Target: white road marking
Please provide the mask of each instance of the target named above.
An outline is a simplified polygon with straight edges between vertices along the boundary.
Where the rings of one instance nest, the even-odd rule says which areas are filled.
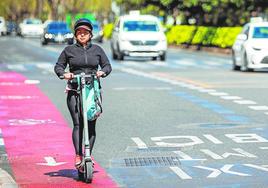
[[[39,97],[37,96],[15,96],[9,95],[11,96],[0,95],[0,99],[5,100],[5,99],[10,100],[8,99],[13,100],[17,100],[30,99],[34,99]]]
[[[142,149],[147,148],[148,148],[146,144],[138,137],[132,137],[131,139],[137,144],[138,148],[144,148]]]
[[[20,82],[1,82],[0,85],[3,86],[15,86],[22,85],[22,83]]]
[[[179,59],[181,60],[176,60],[174,63],[178,65],[189,66],[197,66],[197,64],[194,60],[193,62],[193,59]]]
[[[185,87],[191,89],[197,89],[197,91],[204,93],[209,93],[207,94],[218,96],[223,99],[226,100],[236,100],[235,103],[242,104],[249,104],[250,105],[254,103],[254,101],[246,100],[242,100],[242,97],[236,96],[229,96],[228,93],[220,92],[219,92],[214,89],[203,88],[198,86],[180,81],[173,80],[166,78],[161,77],[148,73],[144,72],[129,68],[118,68],[123,72],[125,72],[131,74],[148,78],[160,81],[174,85],[176,85],[181,87]],[[248,106],[250,109],[262,111],[264,110],[268,110],[268,106]],[[264,114],[267,114],[268,116],[268,112]]]
[[[215,92],[217,91],[214,89],[207,89],[203,88],[199,90],[197,90],[204,93]]]
[[[38,165],[51,166],[57,166],[67,163],[65,162],[56,162],[56,160],[52,157],[48,156],[50,157],[44,157],[44,158],[46,162],[47,163],[37,163]]]
[[[18,188],[18,186],[13,178],[4,170],[0,168],[0,187],[3,188]]]
[[[39,68],[51,73],[54,73],[54,65],[51,63],[38,63],[35,65]]]
[[[25,80],[24,83],[27,84],[39,84],[41,82],[38,80]]]
[[[261,111],[268,110],[268,106],[249,106],[249,108],[257,111]]]
[[[268,150],[268,147],[259,147],[259,149],[266,150]]]
[[[24,67],[25,66],[20,64],[17,64],[13,65],[7,65],[7,68],[13,70],[20,71],[24,71],[28,70]]]
[[[185,173],[181,168],[177,167],[170,167],[171,170],[182,179],[192,179],[192,177]]]
[[[172,90],[172,88],[168,87],[116,87],[118,88],[113,88],[113,90],[123,91],[126,90]]]
[[[221,92],[210,92],[207,94],[215,96],[227,96],[228,94],[229,93]]]
[[[221,170],[217,169],[204,166],[194,166],[194,167],[210,171],[212,171],[212,173],[211,173],[206,177],[209,178],[214,178],[218,177],[221,173],[222,175],[222,172],[228,174],[236,175],[241,176],[251,176],[251,175],[229,170],[235,165],[226,164],[228,165],[225,165],[221,168],[219,169]]]
[[[243,99],[241,97],[237,96],[221,96],[220,98],[227,100],[238,100]]]
[[[212,135],[208,134],[207,134],[203,135],[203,136],[215,144],[223,144],[223,142],[219,140]]]
[[[268,172],[268,168],[264,166],[268,166],[266,165],[261,166],[250,164],[243,164],[246,166],[254,168]]]
[[[4,146],[4,139],[2,138],[0,138],[0,146]]]
[[[244,104],[249,105],[258,104],[254,101],[248,100],[235,100],[232,102],[239,104]]]
[[[180,156],[181,158],[178,160],[183,161],[205,161],[208,159],[195,159],[185,153],[181,151],[174,151],[172,152]]]

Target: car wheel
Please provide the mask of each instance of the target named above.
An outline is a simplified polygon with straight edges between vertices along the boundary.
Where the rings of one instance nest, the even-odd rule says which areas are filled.
[[[119,60],[123,61],[124,59],[124,55],[120,50],[119,44],[117,44],[117,52],[118,52],[117,56]]]
[[[112,57],[115,61],[116,59],[117,61],[118,57],[113,48],[111,46],[112,52]]]
[[[122,61],[124,60],[124,56],[119,50],[118,55],[119,53],[118,58],[118,59]]]
[[[237,65],[236,64],[235,54],[233,50],[232,53],[232,60],[233,64],[232,69],[235,71],[239,71],[241,67]]]
[[[165,61],[166,59],[166,53],[162,54],[164,55],[160,55],[160,59],[161,61]]]
[[[41,43],[43,45],[47,45],[49,43],[45,40],[42,40]]]
[[[252,72],[255,70],[251,68],[248,68],[248,61],[246,53],[245,52],[243,59],[243,64],[241,68],[241,71],[246,72]]]

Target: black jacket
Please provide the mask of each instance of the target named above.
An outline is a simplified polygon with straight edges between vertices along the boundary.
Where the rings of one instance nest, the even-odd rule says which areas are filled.
[[[105,72],[106,76],[112,71],[112,68],[108,58],[105,53],[101,47],[95,44],[90,43],[84,48],[81,44],[77,43],[76,43],[65,48],[60,55],[56,64],[54,68],[54,70],[58,77],[62,76],[65,72],[66,67],[69,65],[69,72],[76,74],[83,73],[81,72],[88,73],[95,72],[98,70],[98,66],[102,67],[101,68],[101,71]]]

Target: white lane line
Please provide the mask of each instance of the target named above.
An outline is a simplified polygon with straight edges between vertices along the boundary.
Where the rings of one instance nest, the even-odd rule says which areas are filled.
[[[146,144],[138,137],[132,137],[131,139],[137,144],[138,148],[142,148],[143,149],[148,148]]]
[[[261,111],[268,110],[268,106],[249,106],[249,108],[257,111]]]
[[[13,178],[4,170],[0,168],[0,187],[3,188],[18,188],[18,186]]]
[[[171,170],[182,179],[192,179],[192,177],[185,173],[181,168],[177,167],[170,167]]]
[[[254,101],[248,100],[235,100],[232,102],[239,104],[244,104],[249,105],[258,104]]]
[[[174,62],[175,64],[185,66],[197,66],[197,63],[191,59],[180,59],[182,60],[178,60]]]
[[[268,147],[259,147],[259,149],[266,150],[268,150]]]
[[[26,71],[27,69],[23,66],[25,65],[21,65],[20,64],[16,65],[7,65],[7,68],[12,70],[21,71]]]
[[[39,84],[41,82],[38,80],[25,80],[24,83],[27,84]]]
[[[195,85],[186,83],[179,81],[171,80],[167,78],[163,78],[149,73],[144,72],[129,68],[120,68],[121,71],[124,72],[131,74],[148,78],[153,79],[167,83],[174,85],[177,85],[181,87],[185,87],[190,89],[192,88],[196,88]],[[220,98],[227,100],[241,100],[242,98],[238,96],[230,96],[226,93],[228,95],[224,95],[226,94],[222,92],[218,92],[214,89],[211,89],[202,88],[197,90],[197,91],[207,93],[213,93],[219,96],[220,96]],[[254,110],[261,111],[268,110],[268,106],[248,106],[249,108]]]
[[[139,90],[137,91],[142,90],[172,90],[172,88],[168,87],[150,87],[152,88],[148,87],[116,87],[118,88],[113,88],[113,90],[121,91],[128,90]]]
[[[226,96],[230,94],[223,92],[222,92],[210,92],[207,94],[214,96]]]
[[[227,100],[238,100],[243,99],[241,97],[237,96],[221,96],[220,98]]]
[[[41,69],[42,69],[51,73],[54,73],[54,65],[51,63],[37,63],[36,66]]]
[[[198,91],[206,93],[212,92],[216,92],[216,90],[214,89],[209,89],[201,88],[203,89],[199,89]]]

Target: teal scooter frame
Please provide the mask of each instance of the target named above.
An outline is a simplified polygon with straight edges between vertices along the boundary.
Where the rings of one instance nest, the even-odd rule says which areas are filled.
[[[93,162],[90,153],[90,146],[88,130],[88,126],[87,111],[88,111],[86,103],[86,87],[85,89],[86,83],[86,78],[94,79],[96,78],[96,74],[88,74],[82,73],[79,75],[75,75],[79,84],[80,84],[80,94],[80,100],[82,108],[83,120],[84,130],[83,128],[84,134],[84,151],[82,163],[80,166],[80,168],[78,170],[78,177],[83,180],[87,183],[91,183],[93,178]],[[95,82],[90,82],[93,83]]]
[[[83,123],[84,127],[83,130],[84,134],[84,139],[83,146],[84,150],[82,159],[82,163],[79,165],[78,170],[78,176],[79,180],[81,180],[87,183],[91,183],[93,178],[93,162],[90,153],[90,146],[88,130],[88,126],[87,111],[88,109],[86,103],[85,104],[86,98],[86,78],[95,79],[96,79],[96,74],[94,73],[88,74],[82,73],[80,74],[74,75],[74,78],[77,79],[78,87],[78,91],[76,91],[80,93],[80,101],[82,109],[81,108],[81,113],[83,117]],[[61,76],[60,78],[65,78]],[[91,82],[89,83],[93,83],[95,82]]]

